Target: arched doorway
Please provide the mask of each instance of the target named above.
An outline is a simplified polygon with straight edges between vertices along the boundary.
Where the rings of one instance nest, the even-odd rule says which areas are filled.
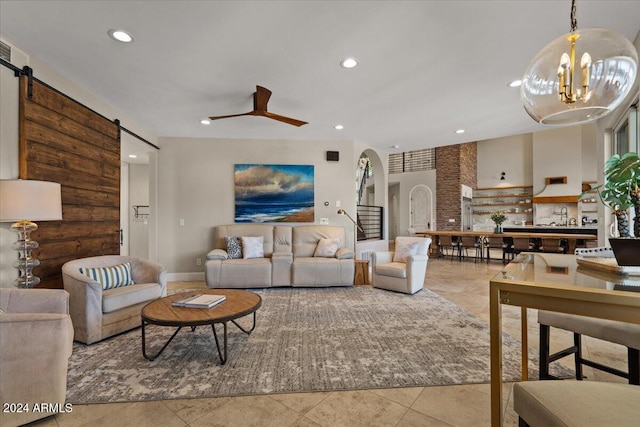
[[[409,220],[410,228],[416,231],[432,230],[433,218],[433,195],[432,191],[428,186],[420,184],[413,187],[410,192],[410,216]]]

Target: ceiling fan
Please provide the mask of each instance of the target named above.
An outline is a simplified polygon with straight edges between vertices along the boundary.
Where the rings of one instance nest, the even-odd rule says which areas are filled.
[[[267,110],[267,104],[272,93],[271,91],[261,86],[256,85],[256,91],[253,95],[254,107],[252,111],[245,113],[229,115],[208,117],[210,120],[214,120],[235,117],[252,115],[250,116],[261,116],[280,121],[298,127],[308,123],[308,122],[295,119],[272,113]]]

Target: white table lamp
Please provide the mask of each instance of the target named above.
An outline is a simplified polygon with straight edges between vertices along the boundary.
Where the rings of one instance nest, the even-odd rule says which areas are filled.
[[[0,222],[14,222],[11,228],[18,233],[19,239],[12,247],[19,252],[18,260],[12,265],[19,270],[19,276],[16,282],[19,288],[31,288],[40,283],[40,279],[32,274],[33,268],[40,265],[40,261],[31,257],[31,251],[39,246],[37,242],[30,239],[30,234],[39,227],[32,220],[42,221],[57,220],[62,220],[61,187],[60,183],[32,180],[0,180]]]

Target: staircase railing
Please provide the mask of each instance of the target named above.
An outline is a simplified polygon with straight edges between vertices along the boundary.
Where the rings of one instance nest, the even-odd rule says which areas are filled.
[[[372,239],[382,239],[383,233],[383,207],[379,206],[361,205],[357,205],[357,220],[358,224],[363,231],[357,230],[357,241],[360,241]]]

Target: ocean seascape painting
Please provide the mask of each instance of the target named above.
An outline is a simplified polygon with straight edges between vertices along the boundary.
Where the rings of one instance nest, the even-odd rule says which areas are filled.
[[[235,223],[292,222],[314,222],[314,165],[272,165],[236,164],[234,174],[235,200]]]

